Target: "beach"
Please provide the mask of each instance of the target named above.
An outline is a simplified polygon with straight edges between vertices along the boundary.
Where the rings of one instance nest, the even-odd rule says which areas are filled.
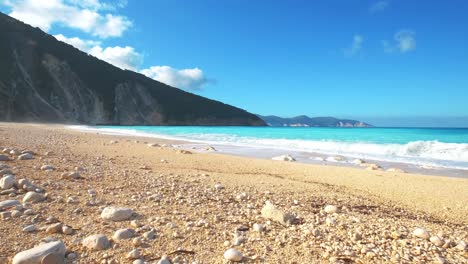
[[[26,179],[39,188],[45,199],[36,203],[27,202],[20,206],[1,208],[0,247],[0,263],[9,263],[15,254],[38,245],[40,241],[52,237],[64,242],[67,250],[67,263],[141,263],[157,263],[164,255],[174,263],[225,263],[224,251],[232,248],[242,254],[243,263],[468,263],[466,244],[468,240],[468,179],[373,170],[356,167],[342,167],[269,160],[220,154],[215,150],[195,151],[176,148],[184,142],[154,138],[110,135],[72,130],[63,125],[0,123],[0,146],[11,151],[2,154],[8,156],[11,161],[0,161],[5,170],[10,170],[16,181],[15,187],[2,190],[0,201],[24,199],[25,191],[18,187],[18,179]],[[110,221],[102,216],[102,210],[108,207],[124,207],[132,210],[131,216],[123,221]],[[99,250],[82,241],[85,237],[101,233],[110,240],[108,248]],[[129,238],[123,239],[114,233],[121,229],[131,229]],[[32,152],[32,159],[17,160],[24,150]],[[35,225],[37,230],[24,232],[24,227]],[[75,171],[80,177],[66,176]],[[71,227],[72,231],[63,231],[65,225]],[[50,228],[59,223],[61,228]],[[273,208],[264,205],[270,201]]]

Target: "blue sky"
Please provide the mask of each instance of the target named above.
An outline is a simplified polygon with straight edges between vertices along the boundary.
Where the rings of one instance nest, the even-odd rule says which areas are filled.
[[[149,1],[50,0],[46,4],[31,0],[0,0],[0,10],[33,25],[38,26],[49,33],[119,67],[139,71],[153,78],[207,97],[229,103],[257,114],[331,116],[362,119],[378,125],[395,126],[416,122],[421,126],[468,126],[468,2],[463,0],[444,1],[360,0],[329,0],[325,1],[235,0],[155,0]]]

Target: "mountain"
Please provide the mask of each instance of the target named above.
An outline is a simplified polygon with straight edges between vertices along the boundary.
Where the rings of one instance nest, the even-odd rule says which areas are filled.
[[[313,118],[303,115],[291,118],[283,118],[276,116],[262,116],[258,116],[265,121],[269,126],[278,126],[301,127],[372,127],[372,125],[360,121],[345,119],[339,119],[332,117],[313,117]]]
[[[58,40],[40,30],[0,13],[0,121],[73,123],[121,125],[230,125],[261,126],[266,125],[260,118],[244,110],[216,101],[192,94],[156,81],[138,73],[121,69],[102,61]]]

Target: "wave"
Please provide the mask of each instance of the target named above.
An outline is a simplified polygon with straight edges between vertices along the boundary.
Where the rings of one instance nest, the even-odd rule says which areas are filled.
[[[138,136],[155,137],[176,140],[183,140],[198,143],[226,145],[253,148],[261,148],[278,149],[287,151],[300,152],[319,153],[329,155],[341,155],[349,157],[395,162],[412,163],[412,164],[451,168],[462,169],[468,169],[468,144],[464,143],[448,143],[436,141],[414,141],[403,144],[383,144],[363,142],[354,142],[323,140],[324,141],[309,140],[260,138],[240,136],[229,134],[219,134],[183,133],[172,135],[158,134],[148,131],[132,129],[80,127],[71,127],[76,129],[97,131],[112,134],[117,134]]]

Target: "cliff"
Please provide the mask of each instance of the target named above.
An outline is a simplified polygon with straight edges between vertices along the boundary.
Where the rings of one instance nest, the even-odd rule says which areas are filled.
[[[37,28],[32,27],[0,13],[0,121],[72,123],[118,125],[226,125],[261,126],[265,124],[260,118],[241,109],[183,91],[156,81],[138,73],[123,70],[89,55],[69,45],[59,41]]]
[[[262,119],[270,126],[277,126],[300,127],[372,127],[372,125],[359,121],[355,120],[345,119],[339,119],[332,117],[310,117],[302,115],[303,116],[299,116],[291,118],[284,118],[276,116],[258,116]]]

